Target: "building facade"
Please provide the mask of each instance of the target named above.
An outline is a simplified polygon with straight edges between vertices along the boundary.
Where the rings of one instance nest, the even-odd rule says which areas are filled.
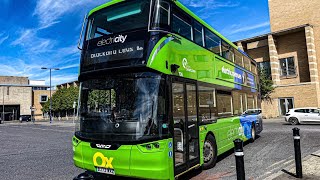
[[[47,96],[49,91],[46,90],[50,87],[45,85],[45,81],[37,81],[29,80],[28,77],[6,76],[0,76],[0,114],[2,118],[4,114],[4,118],[6,121],[13,120],[18,120],[21,115],[27,115],[42,114],[41,109],[41,102],[34,97],[42,97],[44,101],[44,96],[46,96],[46,100],[48,100]],[[43,117],[36,117],[37,120]],[[40,93],[37,91],[41,91]]]
[[[269,6],[271,33],[266,34],[238,41],[236,44],[258,62],[260,67],[265,69],[272,79],[276,90],[271,95],[271,100],[262,102],[263,115],[268,118],[284,115],[290,108],[305,107],[320,107],[320,89],[319,84],[320,52],[320,14],[316,10],[320,8],[320,3],[316,0],[302,0],[298,1],[286,0],[269,0]]]

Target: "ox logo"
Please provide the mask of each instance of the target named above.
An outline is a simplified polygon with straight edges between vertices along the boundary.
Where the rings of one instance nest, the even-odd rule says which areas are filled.
[[[105,157],[102,153],[98,152],[94,154],[93,159],[94,166],[99,167],[110,169],[113,169],[112,160],[113,162],[113,157],[107,158],[109,157]]]

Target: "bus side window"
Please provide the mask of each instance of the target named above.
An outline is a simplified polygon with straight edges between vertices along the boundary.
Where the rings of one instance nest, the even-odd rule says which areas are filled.
[[[215,89],[211,87],[204,86],[200,86],[198,87],[199,105],[199,116],[200,122],[203,121],[205,121],[216,120],[217,118],[216,99],[215,94]]]
[[[241,115],[243,111],[243,106],[241,93],[238,91],[233,91],[232,93],[233,105],[233,109],[234,115]]]
[[[221,55],[220,48],[221,43],[221,39],[216,35],[209,30],[207,29],[205,29],[205,40],[206,48],[218,55]]]
[[[173,31],[174,32],[190,40],[194,39],[192,37],[192,26],[184,20],[176,15],[174,13],[173,18],[173,23],[172,21],[173,29],[172,27]]]
[[[229,61],[234,62],[234,50],[231,46],[230,48],[230,45],[223,41],[222,42],[222,57],[224,57],[226,59],[231,60]]]
[[[194,42],[199,45],[204,47],[205,45],[204,46],[203,31],[204,33],[202,25],[195,21],[194,22]]]
[[[218,116],[221,117],[227,117],[233,115],[233,109],[231,92],[221,91],[217,91],[217,96],[218,112]]]

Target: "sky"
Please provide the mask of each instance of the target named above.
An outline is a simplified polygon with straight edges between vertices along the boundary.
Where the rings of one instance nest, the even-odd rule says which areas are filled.
[[[77,44],[84,15],[93,8],[101,4],[108,2],[108,0],[0,0],[0,76],[25,76],[32,80],[44,80],[49,84],[49,70],[41,70],[41,67],[51,67],[60,68],[60,71],[52,71],[52,84],[54,85],[77,80],[79,67],[80,52],[77,48]],[[270,32],[268,5],[268,0],[179,0],[185,5],[223,35],[232,41],[243,39],[263,34]]]

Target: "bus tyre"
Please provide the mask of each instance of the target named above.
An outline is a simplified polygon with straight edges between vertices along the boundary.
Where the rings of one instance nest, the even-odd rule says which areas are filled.
[[[209,169],[215,166],[217,159],[217,147],[215,138],[211,135],[208,135],[204,143],[203,151],[204,161],[203,169]]]
[[[255,125],[256,124],[252,123],[251,132],[251,137],[250,142],[254,142],[256,138],[256,130]]]
[[[289,122],[293,125],[298,125],[299,124],[299,120],[297,118],[293,117],[292,116],[289,120]]]

